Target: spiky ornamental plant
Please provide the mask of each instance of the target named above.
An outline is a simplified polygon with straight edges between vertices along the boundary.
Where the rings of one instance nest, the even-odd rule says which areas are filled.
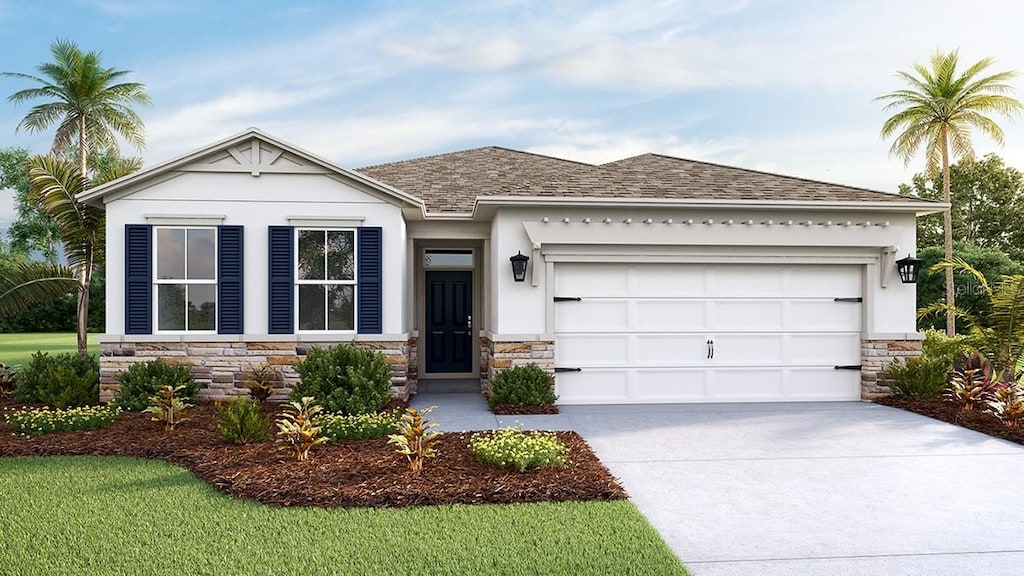
[[[322,407],[316,403],[315,398],[306,396],[300,400],[288,403],[276,421],[278,442],[283,447],[292,449],[298,461],[304,461],[308,459],[310,451],[313,447],[325,443],[328,439],[320,435],[322,429],[316,424],[317,416],[322,412]]]
[[[986,404],[988,411],[998,418],[1004,425],[1010,428],[1019,428],[1024,419],[1024,387],[1017,383],[996,390],[990,397]]]
[[[175,426],[186,420],[183,416],[184,411],[191,406],[182,399],[181,395],[186,386],[181,385],[175,386],[165,385],[159,389],[157,393],[151,397],[151,405],[143,411],[157,414],[151,420],[164,423],[165,429],[169,431],[174,430]]]
[[[929,172],[941,167],[943,186],[943,200],[950,204],[950,188],[949,167],[951,155],[969,161],[975,156],[969,135],[972,129],[980,131],[999,144],[1003,144],[1003,131],[987,114],[994,113],[1013,118],[1024,108],[1021,103],[1009,95],[1014,90],[1009,82],[1017,73],[1010,71],[984,75],[994,61],[987,57],[960,72],[958,49],[950,52],[938,51],[932,56],[929,67],[919,64],[913,65],[913,72],[896,73],[909,87],[875,98],[887,102],[883,110],[896,112],[883,123],[882,138],[896,137],[889,153],[908,163],[924,148]],[[945,259],[952,259],[952,228],[951,209],[944,210]],[[955,301],[952,270],[946,269],[946,305],[953,306]],[[947,315],[947,335],[955,335],[955,318]]]
[[[425,459],[437,456],[434,446],[439,438],[439,434],[430,430],[438,425],[424,416],[434,410],[435,406],[431,406],[419,411],[413,408],[407,408],[397,426],[398,434],[389,435],[388,443],[398,445],[397,452],[406,456],[409,462],[410,470],[415,474],[419,474],[422,470]]]
[[[1013,382],[1007,371],[996,368],[983,354],[975,353],[970,355],[964,355],[955,363],[953,375],[948,390],[943,394],[946,400],[956,403],[961,411],[971,411],[976,407],[984,406],[989,398],[1001,390],[1010,386]]]

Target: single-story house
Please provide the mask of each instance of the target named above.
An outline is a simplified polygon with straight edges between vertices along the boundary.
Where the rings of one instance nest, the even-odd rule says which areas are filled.
[[[290,366],[312,346],[350,341],[382,351],[392,366],[396,394],[415,392],[418,381],[433,378],[479,378],[485,389],[496,370],[532,362],[554,372],[560,403],[732,402],[854,400],[885,392],[878,379],[892,357],[919,354],[920,337],[915,328],[915,286],[901,282],[895,261],[915,251],[915,216],[941,211],[945,205],[870,190],[653,154],[593,165],[499,147],[479,148],[349,170],[337,165],[253,128],[185,155],[83,193],[81,200],[105,207],[107,218],[106,335],[101,338],[101,387],[104,400],[117,393],[116,374],[133,363],[161,356],[190,364],[205,398],[243,396],[242,372],[264,360],[280,367],[286,383],[298,378]]]

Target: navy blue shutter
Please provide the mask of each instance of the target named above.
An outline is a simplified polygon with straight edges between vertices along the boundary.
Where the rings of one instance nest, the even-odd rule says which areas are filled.
[[[125,334],[152,334],[152,226],[144,225],[126,224],[125,229],[125,268]]]
[[[357,292],[358,325],[357,332],[361,334],[382,334],[382,229],[378,227],[362,227],[358,229]]]
[[[218,298],[218,334],[240,334],[244,332],[243,326],[244,308],[243,268],[244,264],[243,226],[218,226]]]
[[[269,275],[269,295],[268,334],[294,334],[294,228],[290,226],[269,226]]]

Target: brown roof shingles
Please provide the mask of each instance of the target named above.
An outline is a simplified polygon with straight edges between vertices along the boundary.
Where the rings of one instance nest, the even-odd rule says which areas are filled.
[[[424,200],[428,213],[471,213],[477,197],[494,196],[597,198],[694,199],[719,199],[761,201],[851,202],[912,202],[916,199],[870,190],[654,154],[646,154],[599,165],[593,165],[498,147],[486,147],[360,168],[359,172]]]

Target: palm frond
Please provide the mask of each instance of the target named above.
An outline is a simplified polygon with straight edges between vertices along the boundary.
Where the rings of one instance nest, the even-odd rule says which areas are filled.
[[[0,276],[0,318],[5,318],[28,310],[35,304],[74,293],[79,289],[79,283],[74,277],[72,270],[67,267],[43,262],[25,262],[3,266]]]

